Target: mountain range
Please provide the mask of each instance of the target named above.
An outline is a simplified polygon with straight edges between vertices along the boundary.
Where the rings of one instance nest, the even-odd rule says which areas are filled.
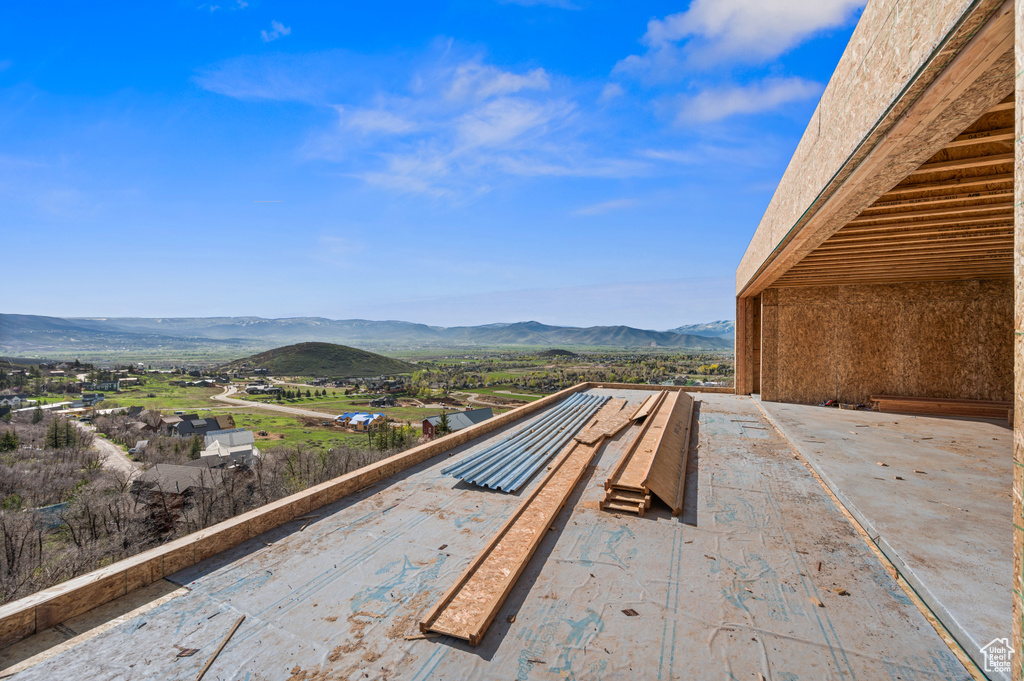
[[[625,326],[564,327],[543,324],[535,321],[474,326],[443,327],[400,321],[340,320],[312,317],[268,319],[258,317],[122,318],[61,318],[30,315],[0,314],[0,353],[14,355],[54,356],[59,353],[151,349],[164,352],[203,348],[234,353],[245,350],[264,350],[286,344],[314,341],[341,343],[358,347],[392,348],[487,346],[516,346],[651,347],[689,349],[726,350],[732,348],[732,322],[722,321],[661,331],[646,330]]]

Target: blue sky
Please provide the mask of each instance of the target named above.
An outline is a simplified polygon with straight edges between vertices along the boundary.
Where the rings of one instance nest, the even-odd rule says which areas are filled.
[[[320,3],[217,0],[213,3],[6,3],[0,10],[6,32],[0,47],[0,194],[7,281],[15,282],[4,312],[64,316],[314,316],[403,320],[446,325],[534,320],[565,325],[623,324],[656,329],[733,317],[734,271],[860,14],[861,0],[707,0],[627,3],[599,0]]]

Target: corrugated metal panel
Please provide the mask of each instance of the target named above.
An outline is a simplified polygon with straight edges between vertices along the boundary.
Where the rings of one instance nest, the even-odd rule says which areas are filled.
[[[508,437],[464,460],[443,469],[442,473],[456,477],[472,484],[513,493],[570,440],[609,398],[605,396],[581,394],[568,398],[537,421]]]

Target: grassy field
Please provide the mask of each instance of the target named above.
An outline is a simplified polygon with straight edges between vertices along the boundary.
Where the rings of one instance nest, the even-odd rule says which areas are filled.
[[[219,388],[184,387],[171,385],[171,381],[186,380],[181,376],[173,376],[162,374],[154,374],[146,377],[146,384],[142,386],[123,390],[117,393],[107,393],[102,408],[126,407],[140,405],[148,409],[180,410],[208,407],[214,404],[210,397],[221,392]]]
[[[492,395],[506,399],[511,399],[529,402],[545,396],[545,394],[530,394],[527,390],[517,388],[510,386],[497,386],[488,388],[476,388],[463,392],[469,392],[483,396],[488,395]],[[504,393],[500,391],[509,391]]]
[[[236,427],[249,429],[255,432],[265,431],[273,435],[271,439],[257,438],[257,447],[264,450],[279,446],[294,446],[298,443],[329,448],[340,445],[366,447],[369,439],[366,434],[357,434],[342,432],[335,426],[324,427],[319,425],[304,425],[297,418],[282,414],[254,413],[237,413],[232,414],[235,419]],[[284,434],[284,438],[277,437]]]

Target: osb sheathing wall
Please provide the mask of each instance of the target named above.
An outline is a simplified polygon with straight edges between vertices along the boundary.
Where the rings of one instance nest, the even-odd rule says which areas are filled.
[[[1012,34],[1012,3],[999,0],[869,0],[860,19],[737,270],[737,294],[741,294],[785,240],[812,226],[810,240],[823,240],[940,149],[949,140],[1012,90]],[[848,180],[866,161],[877,155],[869,170],[852,182]],[[984,26],[994,32],[967,50]],[[970,54],[963,63],[956,63],[966,49]],[[761,287],[756,286],[746,293],[758,293]],[[915,106],[923,110],[908,116]],[[831,197],[841,194],[843,198],[830,202]],[[999,28],[989,22],[998,17]],[[799,252],[785,257],[799,258]]]
[[[1024,500],[1024,408],[1024,211],[1024,125],[1024,58],[1024,0],[1015,0],[1015,100],[1015,173],[1014,192],[1015,196],[1014,223],[1015,230],[1014,271],[1013,355],[1014,359],[1014,475],[1013,485],[1014,525],[1013,612],[1013,647],[1016,653],[1013,657],[1013,679],[1024,680]]]
[[[814,404],[833,398],[848,403],[863,403],[873,394],[992,400],[1011,400],[1013,384],[1012,281],[995,280],[767,289],[762,295],[762,351],[761,396],[764,400]]]

